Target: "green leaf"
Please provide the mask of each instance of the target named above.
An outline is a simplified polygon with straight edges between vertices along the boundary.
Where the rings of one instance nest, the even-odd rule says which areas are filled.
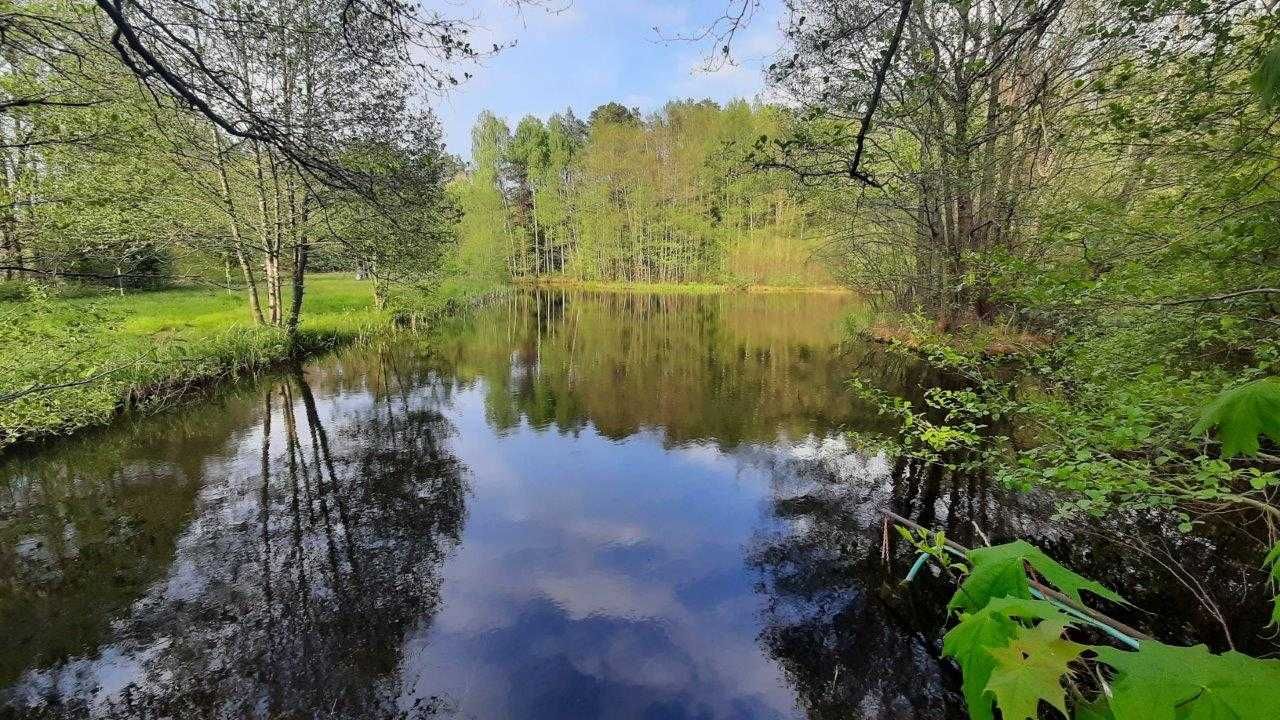
[[[1270,549],[1264,559],[1263,564],[1263,568],[1268,570],[1271,577],[1274,581],[1280,582],[1280,541],[1277,541]]]
[[[1280,540],[1270,549],[1263,562],[1263,569],[1268,572],[1273,592],[1277,590],[1276,586],[1280,584]],[[1280,594],[1273,596],[1273,606],[1270,624],[1280,626]]]
[[[962,670],[962,689],[972,720],[993,720],[993,699],[986,688],[996,661],[990,654],[990,649],[1004,647],[1015,637],[1021,626],[1014,619],[1032,620],[1059,617],[1062,613],[1045,601],[995,598],[978,612],[961,614],[959,623],[943,637],[943,655],[954,659]]]
[[[1259,435],[1264,435],[1280,443],[1280,378],[1270,377],[1223,391],[1204,410],[1192,433],[1198,436],[1215,427],[1222,446],[1222,457],[1227,458],[1240,454],[1255,454],[1259,449]]]
[[[1030,599],[1030,590],[1024,567],[1020,559],[1012,562],[996,562],[974,563],[970,572],[951,599],[948,608],[966,612],[976,612],[988,604],[992,599],[1007,598]],[[968,557],[973,561],[973,551]]]
[[[1074,708],[1075,711],[1074,720],[1116,720],[1104,697],[1097,700],[1081,704],[1076,704]]]
[[[1263,107],[1269,109],[1280,107],[1280,45],[1276,45],[1267,53],[1253,75],[1252,82],[1255,91],[1258,95]]]
[[[971,573],[951,600],[950,607],[970,612],[980,609],[992,598],[1001,597],[1030,598],[1030,593],[1024,566],[1028,563],[1053,586],[1082,604],[1081,591],[1087,590],[1100,597],[1120,603],[1126,602],[1122,597],[1098,583],[1087,579],[1062,566],[1033,545],[1020,540],[1011,543],[969,551],[968,557],[972,565]]]
[[[1145,641],[1137,652],[1130,652],[1108,647],[1094,648],[1100,661],[1116,669],[1118,673],[1112,685],[1110,706],[1116,717],[1131,720],[1273,720],[1280,709],[1280,661],[1256,659],[1234,652],[1213,656],[1205,646],[1177,647]]]
[[[1004,647],[989,651],[996,664],[985,689],[994,694],[1004,720],[1037,720],[1039,704],[1043,700],[1069,718],[1065,694],[1061,680],[1071,672],[1069,665],[1078,658],[1087,646],[1061,638],[1067,624],[1062,619],[1047,619],[1030,629],[1020,628],[1012,641]]]

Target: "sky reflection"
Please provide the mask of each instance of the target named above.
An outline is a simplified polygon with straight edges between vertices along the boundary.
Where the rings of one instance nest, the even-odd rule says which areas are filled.
[[[409,638],[405,660],[407,672],[419,679],[410,694],[446,694],[463,716],[544,718],[570,716],[752,718],[790,717],[795,703],[778,670],[756,645],[761,607],[742,548],[763,521],[769,485],[767,476],[705,443],[666,449],[660,431],[643,432],[620,442],[603,437],[590,427],[574,434],[533,429],[526,423],[499,433],[484,420],[485,388],[475,387],[455,395],[449,417],[458,430],[451,449],[472,471],[472,496],[466,537],[445,567],[442,609],[432,624]]]

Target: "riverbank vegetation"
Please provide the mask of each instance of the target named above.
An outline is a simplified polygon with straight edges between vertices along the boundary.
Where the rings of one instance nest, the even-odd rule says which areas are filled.
[[[1049,347],[1027,351],[1019,386],[962,400],[990,407],[938,407],[945,414],[988,416],[982,426],[1013,413],[1020,438],[990,458],[1002,476],[1022,487],[1049,485],[1070,493],[1064,516],[1123,507],[1176,507],[1189,528],[1203,512],[1241,511],[1272,527],[1280,516],[1273,497],[1280,480],[1274,447],[1257,438],[1280,434],[1271,381],[1279,370],[1277,228],[1275,67],[1279,20],[1264,7],[1229,3],[1144,4],[1114,15],[1088,3],[1039,3],[1006,11],[976,4],[880,18],[855,31],[836,33],[847,17],[823,3],[799,3],[790,29],[793,58],[774,67],[777,81],[816,118],[791,138],[762,147],[763,163],[799,165],[799,172],[844,186],[843,197],[858,200],[860,223],[842,238],[856,275],[878,285],[883,304],[915,318],[912,342],[946,366],[990,378],[980,362],[948,351],[950,335],[1003,325],[1048,339]],[[863,78],[879,78],[874,127],[841,111],[868,89]],[[882,58],[861,55],[882,34],[900,42]],[[864,68],[853,76],[834,72],[841,62]]]
[[[888,440],[893,448],[954,471],[990,473],[1022,491],[1053,491],[1061,523],[1082,523],[1101,515],[1150,518],[1193,537],[1213,519],[1227,517],[1254,542],[1263,571],[1240,590],[1274,597],[1280,521],[1280,404],[1275,387],[1280,371],[1280,266],[1278,88],[1280,21],[1274,3],[1174,2],[844,2],[789,2],[788,44],[771,68],[772,80],[800,119],[781,136],[760,142],[753,160],[761,168],[784,168],[823,190],[814,206],[847,264],[845,274],[900,320],[906,345],[953,375],[958,385],[930,390],[916,403],[859,384],[902,424]],[[1064,662],[1046,676],[1057,689],[1069,661],[1061,630],[1040,615],[999,622],[1043,635],[1038,646],[992,641],[986,645],[1023,649],[1019,663],[1009,655],[1018,702],[988,684],[969,698],[998,698],[1005,717],[1035,717],[1039,707],[1030,666],[1049,655]],[[1140,690],[1167,715],[1209,716],[1213,709],[1190,704],[1201,693],[1225,692],[1240,717],[1264,717],[1276,700],[1207,686],[1163,694],[1144,679]],[[996,337],[993,327],[1042,338],[1014,363],[958,350],[954,338]],[[1058,694],[1051,704],[1073,717],[1128,717],[1131,700],[1092,704]],[[718,29],[730,41],[739,16],[730,13]],[[1135,661],[1128,677],[1150,677],[1152,666]],[[972,717],[990,717],[986,701],[969,707]],[[1232,647],[1231,629],[1217,642]]]
[[[61,286],[62,297],[33,287],[30,295],[0,302],[0,347],[5,348],[0,360],[0,446],[65,433],[110,420],[121,408],[162,406],[195,387],[277,364],[296,354],[307,354],[366,338],[392,327],[392,313],[374,306],[367,283],[337,276],[310,276],[303,319],[291,338],[282,328],[258,325],[244,310],[241,296],[219,288],[191,288],[119,294],[97,288]]]

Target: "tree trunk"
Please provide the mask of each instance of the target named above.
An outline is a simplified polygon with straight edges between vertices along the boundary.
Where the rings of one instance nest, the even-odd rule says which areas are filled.
[[[224,212],[227,218],[231,240],[231,249],[235,255],[245,281],[250,310],[255,323],[259,325],[265,324],[259,297],[256,278],[246,256],[244,239],[242,235],[226,167],[226,158],[220,134],[215,132],[215,141],[217,145],[217,157],[216,166],[218,171],[220,191],[222,195]],[[230,280],[228,276],[228,287],[230,287]]]

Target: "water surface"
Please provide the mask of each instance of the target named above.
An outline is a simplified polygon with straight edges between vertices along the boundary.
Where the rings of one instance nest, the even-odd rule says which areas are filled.
[[[408,335],[229,388],[204,401],[16,456],[0,467],[0,717],[81,717],[835,718],[961,718],[953,669],[938,660],[937,633],[949,587],[937,577],[898,587],[908,556],[899,547],[883,562],[878,509],[889,506],[967,539],[975,522],[997,536],[1028,535],[1081,568],[1116,566],[1120,552],[1042,524],[1048,509],[1025,499],[1015,503],[977,478],[955,478],[852,446],[849,433],[891,429],[844,387],[855,374],[894,392],[917,395],[926,378],[920,368],[873,345],[845,341],[843,321],[854,301],[839,295],[665,296],[532,292],[515,295],[425,336]],[[1177,619],[1191,636],[1214,632],[1193,608]],[[1224,596],[1243,588],[1224,571]]]

